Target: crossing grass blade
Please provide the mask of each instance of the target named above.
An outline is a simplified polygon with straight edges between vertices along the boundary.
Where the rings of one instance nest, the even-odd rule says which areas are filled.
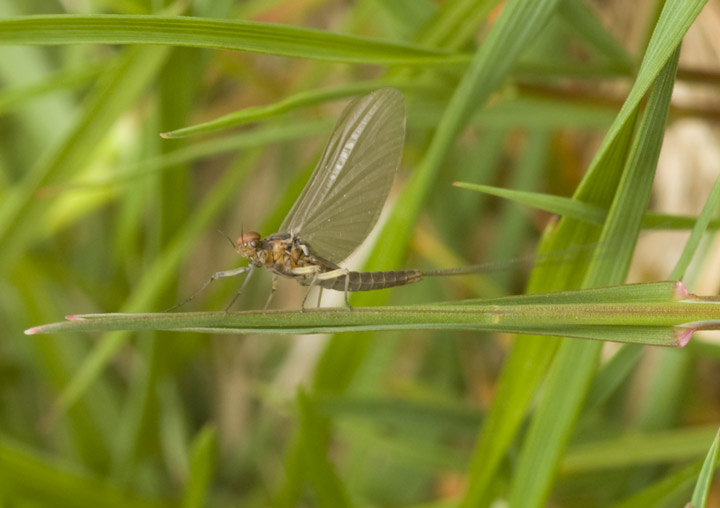
[[[554,471],[563,449],[569,438],[587,392],[599,358],[600,348],[595,344],[583,344],[564,340],[548,376],[548,390],[533,419],[511,492],[511,502],[522,500],[528,506],[540,506],[549,495]],[[648,202],[664,132],[679,56],[679,46],[669,57],[649,97],[647,108],[642,116],[629,153],[618,191],[614,198],[600,241],[616,241],[638,233],[644,209]],[[627,241],[617,246],[617,260],[599,259],[593,263],[584,282],[591,287],[602,283],[617,283],[625,280],[634,248],[634,242]]]
[[[496,400],[503,401],[492,408],[474,455],[470,483],[462,505],[467,507],[489,502],[486,496],[497,466],[510,444],[535,393],[535,389],[543,378],[555,354],[555,350],[544,343],[522,340],[517,342],[501,377]],[[591,167],[575,196],[583,200],[608,205],[617,183],[617,168],[623,167],[633,130],[636,111],[644,94],[679,44],[682,37],[705,3],[700,1],[690,4],[668,2],[658,24],[634,85],[615,121],[606,135],[592,162]],[[554,468],[549,462],[561,451],[566,434],[551,446],[546,440],[548,456],[541,458],[540,448],[527,452],[523,469],[516,477],[513,498],[531,506],[541,503],[548,493]],[[555,245],[545,247],[555,250],[566,246],[575,231],[583,231],[567,219],[557,229],[546,232],[547,243],[556,238]],[[572,420],[579,405],[568,401],[567,405],[547,409],[547,416],[560,412]],[[556,272],[552,279],[539,275],[530,283],[546,289],[564,278]],[[564,359],[566,365],[575,365],[580,357],[571,358],[568,354]],[[560,397],[568,383],[564,379],[555,396]],[[595,354],[588,350],[587,363],[594,365]],[[538,472],[535,461],[543,462],[546,468]],[[585,242],[593,232],[585,227]],[[539,430],[533,442],[541,444]],[[577,386],[583,391],[590,385],[581,383]],[[561,428],[554,427],[552,433]]]

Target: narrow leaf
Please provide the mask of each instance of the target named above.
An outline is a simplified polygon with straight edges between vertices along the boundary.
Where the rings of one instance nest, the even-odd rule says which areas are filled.
[[[715,437],[705,459],[701,470],[698,476],[697,482],[690,502],[691,508],[705,508],[712,481],[716,467],[718,456],[718,452],[720,448],[720,430],[715,435]]]
[[[467,62],[466,56],[396,42],[346,35],[300,27],[236,20],[232,21],[194,17],[127,15],[44,15],[0,20],[0,44],[33,45],[78,44],[155,44],[244,51],[291,57],[353,63],[399,65],[444,65]]]

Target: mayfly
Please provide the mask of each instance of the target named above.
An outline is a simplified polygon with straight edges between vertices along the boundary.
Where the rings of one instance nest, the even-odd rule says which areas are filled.
[[[446,270],[406,270],[363,272],[352,271],[338,265],[364,241],[377,221],[401,161],[405,134],[405,105],[403,95],[397,89],[385,88],[355,99],[345,108],[337,122],[319,161],[308,182],[280,227],[280,232],[263,237],[257,232],[243,232],[235,243],[236,252],[249,260],[248,266],[215,273],[195,294],[199,293],[214,280],[248,273],[246,279],[228,308],[233,304],[256,268],[264,267],[272,273],[272,287],[266,308],[276,289],[278,277],[290,278],[309,288],[300,306],[303,310],[311,287],[344,291],[346,304],[349,308],[348,292],[376,290],[415,283],[425,276],[456,275],[478,271],[478,265]],[[193,295],[178,306],[192,299]]]

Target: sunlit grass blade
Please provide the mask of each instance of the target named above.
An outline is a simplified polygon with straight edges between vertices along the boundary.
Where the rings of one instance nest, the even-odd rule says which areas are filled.
[[[45,94],[66,88],[70,88],[85,84],[100,74],[103,68],[92,66],[75,69],[70,69],[50,76],[46,79],[31,85],[12,87],[6,88],[0,91],[0,115],[6,114]]]
[[[471,480],[463,502],[462,507],[486,506],[491,501],[487,496],[497,468],[525,417],[528,410],[561,342],[537,337],[521,336],[515,341],[502,373],[495,398],[497,402],[492,405],[473,455],[471,470]],[[622,128],[616,142],[606,154],[606,171],[601,173],[590,171],[576,193],[576,199],[599,204],[609,202],[619,179],[619,170],[626,156],[629,140],[635,124],[631,121]],[[558,224],[550,224],[543,236],[539,252],[550,252],[580,244],[587,244],[598,241],[597,226],[564,217]],[[528,292],[540,292],[580,287],[587,266],[571,263],[566,266],[535,269],[528,285]]]
[[[244,51],[282,56],[351,63],[395,65],[446,65],[468,62],[468,56],[389,41],[341,34],[300,27],[236,20],[228,20],[188,17],[130,15],[46,15],[0,20],[0,44],[32,45],[75,44],[155,44]]]
[[[166,48],[128,48],[127,52],[105,73],[85,101],[84,108],[65,138],[41,158],[20,183],[14,187],[0,207],[0,243],[4,244],[0,256],[2,269],[10,269],[43,222],[42,218],[51,205],[48,201],[35,199],[35,193],[42,186],[63,181],[79,170],[95,153],[94,149],[103,138],[112,124],[129,106],[145,88],[160,67],[167,53]]]

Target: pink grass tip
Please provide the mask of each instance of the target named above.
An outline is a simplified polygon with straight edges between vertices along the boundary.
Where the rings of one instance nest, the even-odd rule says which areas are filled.
[[[32,328],[26,329],[24,332],[25,335],[34,335],[39,333],[42,327],[34,327]]]
[[[680,281],[676,281],[674,284],[674,293],[675,299],[680,300],[687,299],[694,296],[696,296],[689,292],[686,286]]]
[[[687,345],[695,331],[699,328],[694,327],[692,328],[676,328],[675,332],[676,334],[676,341],[677,347],[683,347]]]
[[[66,315],[65,318],[68,321],[78,321],[85,320],[85,318],[80,315]]]
[[[170,132],[163,132],[165,133],[160,133],[160,137],[164,139],[172,139],[173,136],[172,136]]]

